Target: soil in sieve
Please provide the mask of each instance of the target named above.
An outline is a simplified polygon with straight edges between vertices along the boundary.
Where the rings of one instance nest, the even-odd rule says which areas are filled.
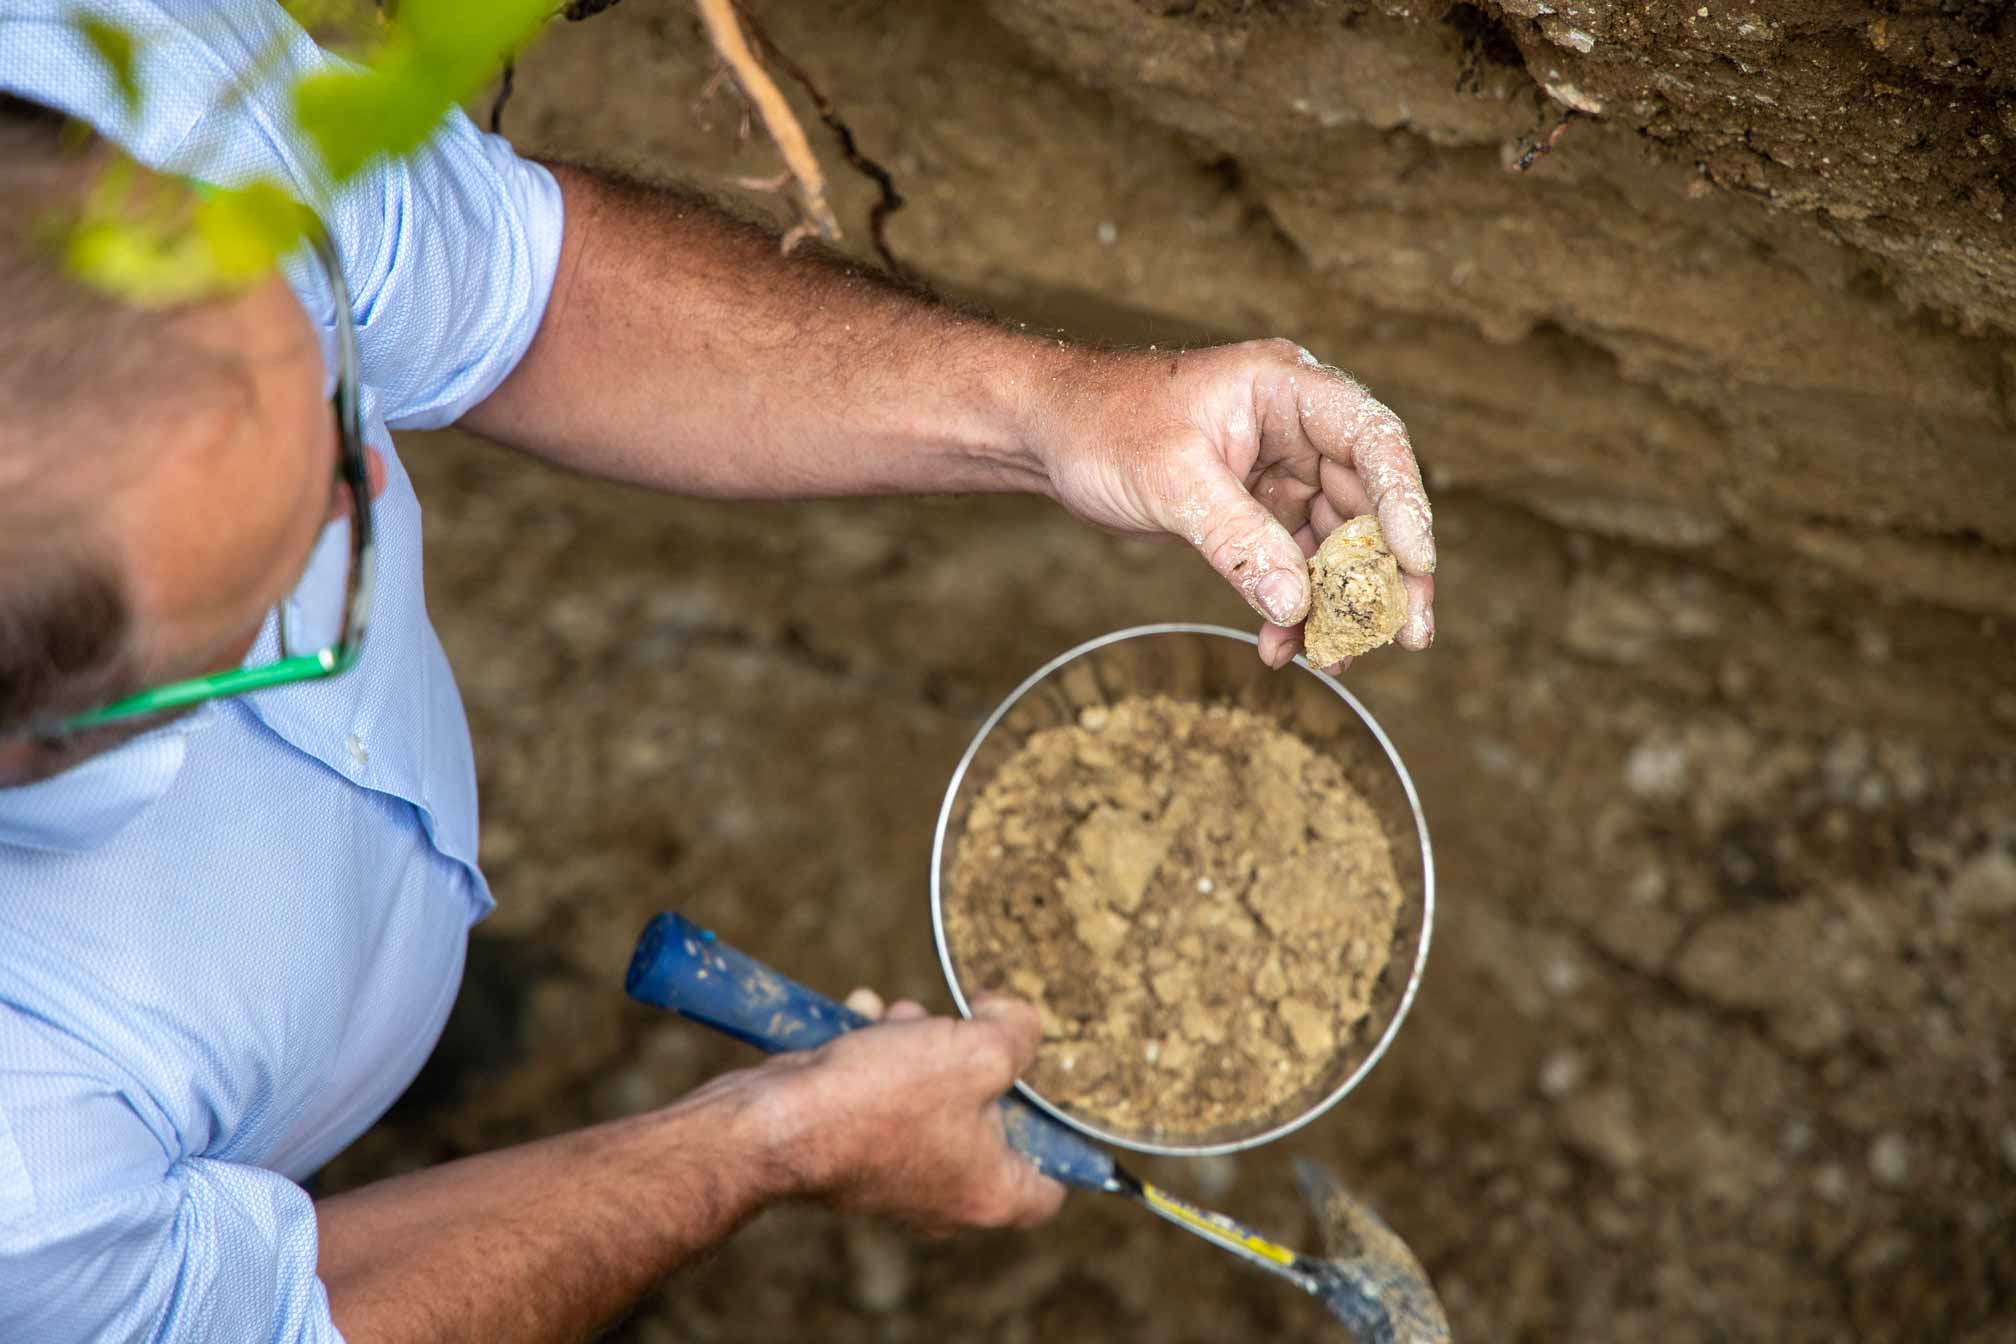
[[[1266,1123],[1313,1097],[1366,1013],[1373,985],[1388,959],[1402,892],[1375,812],[1332,760],[1265,716],[1234,707],[1147,696],[1084,710],[1075,724],[1037,732],[1005,763],[972,805],[954,865],[945,914],[948,944],[965,989],[1013,993],[1038,1005],[1044,1041],[1027,1081],[1044,1097],[1103,1128],[1169,1143]]]

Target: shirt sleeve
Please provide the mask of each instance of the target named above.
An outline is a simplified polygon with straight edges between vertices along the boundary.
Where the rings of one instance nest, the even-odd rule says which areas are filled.
[[[563,221],[560,188],[545,167],[519,157],[503,138],[479,131],[458,108],[419,153],[406,159],[377,162],[339,193],[329,226],[343,252],[356,316],[365,385],[378,391],[385,420],[394,429],[433,429],[453,422],[497,388],[530,346],[544,313],[557,268]]]
[[[338,189],[328,188],[315,151],[294,130],[291,89],[302,74],[343,63],[322,49],[272,0],[11,0],[0,12],[0,87],[77,116],[150,166],[227,186],[275,178],[322,213],[342,263],[360,339],[363,384],[391,428],[431,428],[451,423],[495,389],[527,350],[543,316],[558,262],[563,219],[560,188],[545,167],[519,157],[504,139],[480,131],[460,109],[451,110],[429,142],[413,156],[375,161]],[[86,15],[117,25],[135,38],[140,105],[131,112],[76,25]],[[305,248],[287,260],[286,274],[329,347],[335,311]]]
[[[318,1240],[314,1206],[304,1190],[273,1171],[204,1157],[172,1158],[114,1070],[23,1014],[0,1008],[0,1339],[55,1344],[245,1342],[341,1344],[317,1270]]]

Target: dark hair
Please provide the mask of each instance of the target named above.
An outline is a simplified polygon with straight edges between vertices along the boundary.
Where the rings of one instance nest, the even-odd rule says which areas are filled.
[[[67,556],[46,565],[29,564],[32,577],[11,573],[0,584],[0,730],[40,727],[52,716],[78,713],[123,692],[130,618],[123,586],[98,556]]]
[[[44,483],[78,447],[59,428],[102,418],[111,389],[131,390],[128,365],[162,344],[159,318],[82,287],[66,275],[40,232],[49,212],[88,187],[91,169],[65,116],[14,96],[0,95],[0,288],[8,315],[0,324],[0,741],[130,691],[131,614],[126,589],[109,545],[65,509],[39,508]]]

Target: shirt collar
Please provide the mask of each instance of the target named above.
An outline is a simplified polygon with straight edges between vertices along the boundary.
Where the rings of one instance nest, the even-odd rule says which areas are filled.
[[[0,789],[0,844],[65,853],[87,853],[108,841],[169,789],[182,768],[188,736],[213,718],[214,706],[206,704],[175,720],[108,751],[102,752],[52,777],[27,785]]]

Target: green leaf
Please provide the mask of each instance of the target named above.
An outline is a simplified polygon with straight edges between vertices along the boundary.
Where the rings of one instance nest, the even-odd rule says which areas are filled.
[[[306,233],[311,217],[304,207],[275,182],[259,181],[240,188],[213,191],[203,196],[196,207],[195,230],[208,252],[212,272],[218,284],[229,288],[253,284],[269,273]]]
[[[281,0],[281,5],[299,25],[308,30],[337,26],[355,29],[376,21],[377,9],[369,0]]]
[[[236,188],[208,188],[193,198],[186,181],[154,175],[129,160],[115,159],[109,164],[76,216],[66,221],[61,236],[65,265],[81,281],[131,302],[151,306],[189,302],[251,287],[266,277],[303,236],[313,217],[276,182],[260,181]]]
[[[75,21],[83,36],[111,73],[129,116],[138,112],[141,95],[136,75],[136,44],[131,34],[124,29],[96,17],[80,17]]]
[[[190,230],[168,232],[133,221],[88,219],[77,222],[67,237],[65,259],[71,272],[84,282],[116,296],[148,307],[197,300],[217,291],[216,280],[200,239]]]
[[[295,114],[335,180],[345,181],[379,155],[399,156],[418,150],[446,114],[495,75],[552,14],[552,0],[404,0],[384,36],[359,70],[328,69],[304,78],[295,88]]]

